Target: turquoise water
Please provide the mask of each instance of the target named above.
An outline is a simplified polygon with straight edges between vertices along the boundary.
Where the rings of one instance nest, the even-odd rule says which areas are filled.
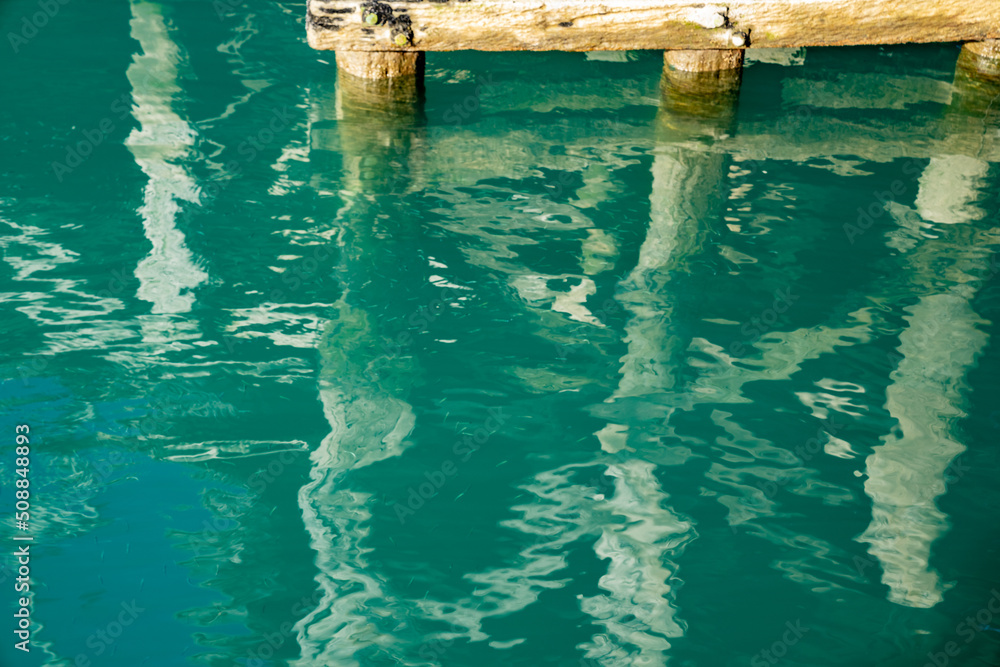
[[[5,186],[0,197],[0,324],[3,334],[0,430],[8,448],[0,458],[5,554],[31,536],[31,652],[15,650],[16,558],[7,557],[1,575],[6,618],[0,665],[418,666],[1000,665],[998,320],[1000,316],[997,87],[955,77],[956,45],[781,52],[747,67],[737,110],[697,114],[672,87],[660,108],[660,54],[637,52],[615,61],[576,54],[429,54],[422,111],[403,100],[391,115],[366,107],[338,84],[333,55],[306,47],[301,2],[67,2],[27,38],[39,4],[17,0],[0,7],[6,103],[0,121]],[[15,527],[15,428],[30,426],[30,518],[27,532]]]

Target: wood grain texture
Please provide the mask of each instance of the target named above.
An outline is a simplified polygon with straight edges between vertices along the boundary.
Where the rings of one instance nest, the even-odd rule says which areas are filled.
[[[383,52],[361,51],[342,51],[337,52],[336,61],[339,68],[357,77],[368,79],[378,79],[422,75],[425,60],[423,52]]]
[[[307,22],[308,43],[316,49],[378,51],[436,51],[469,50],[495,51],[540,50],[577,51],[651,49],[727,49],[735,46],[784,47],[963,41],[978,41],[1000,37],[1000,0],[734,0],[720,5],[687,0],[397,0],[309,0]]]
[[[686,72],[716,72],[716,71],[742,68],[744,60],[744,49],[714,50],[686,50],[676,49],[664,51],[664,64],[669,68]]]

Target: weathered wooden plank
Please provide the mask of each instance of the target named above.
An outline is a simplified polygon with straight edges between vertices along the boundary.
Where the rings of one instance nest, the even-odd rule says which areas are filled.
[[[540,50],[579,51],[649,49],[714,49],[740,47],[785,47],[967,41],[1000,37],[1000,0],[733,0],[724,4],[708,4],[694,0],[430,0],[308,0],[307,37],[313,48],[348,51],[418,50],[423,51],[479,50],[486,51]]]

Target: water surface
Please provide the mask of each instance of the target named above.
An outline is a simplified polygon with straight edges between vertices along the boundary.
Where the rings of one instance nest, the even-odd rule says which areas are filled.
[[[27,657],[3,640],[3,665],[216,666],[480,665],[883,666],[1000,664],[998,385],[998,87],[955,75],[956,45],[778,51],[747,67],[737,107],[698,117],[675,89],[661,105],[660,54],[430,54],[423,109],[389,116],[360,113],[339,87],[333,56],[305,46],[302,3],[132,2],[66,3],[31,39],[3,51],[7,101],[0,123],[5,182],[0,207],[1,432],[31,426],[34,647]],[[19,33],[38,5],[18,0],[0,8],[4,33]],[[0,457],[5,507],[13,509],[13,454]],[[12,585],[12,558],[1,575]]]

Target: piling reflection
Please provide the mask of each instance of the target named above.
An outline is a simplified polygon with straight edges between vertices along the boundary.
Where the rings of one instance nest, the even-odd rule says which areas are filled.
[[[1000,44],[1000,40],[993,39],[980,42],[971,42],[964,45],[958,61],[958,67],[961,73],[986,82],[993,82],[1000,81]]]
[[[357,77],[341,69],[337,71],[335,86],[332,81],[318,81],[309,93],[313,98],[311,136],[312,150],[334,150],[340,153],[343,176],[341,187],[351,192],[377,194],[402,193],[422,180],[424,155],[424,85],[422,75],[373,80]]]
[[[341,301],[333,309],[334,318],[325,325],[320,344],[322,367],[319,392],[325,416],[332,429],[311,455],[310,481],[299,491],[299,505],[316,554],[317,582],[323,595],[316,606],[295,625],[302,657],[296,664],[307,665],[332,661],[345,665],[360,664],[375,651],[398,653],[399,602],[381,580],[365,542],[370,532],[372,495],[350,488],[349,472],[401,454],[409,444],[407,438],[414,427],[415,415],[405,399],[413,371],[397,359],[393,369],[394,380],[388,387],[373,374],[373,343],[381,339],[364,311]]]
[[[919,303],[908,309],[908,328],[901,334],[898,352],[902,356],[887,392],[887,409],[900,425],[867,459],[865,490],[873,500],[872,523],[860,539],[870,544],[869,552],[882,563],[883,581],[889,588],[889,599],[901,605],[930,608],[942,600],[943,584],[929,563],[932,545],[948,526],[947,516],[936,507],[935,499],[946,491],[949,465],[965,448],[957,438],[956,421],[965,415],[961,408],[964,379],[987,339],[977,326],[982,322],[964,298],[953,294],[937,294],[921,297]],[[940,378],[949,378],[943,386]]]
[[[774,441],[756,434],[745,422],[741,404],[753,403],[744,387],[763,381],[779,392],[808,362],[871,339],[872,312],[856,301],[839,306],[846,319],[787,331],[773,330],[773,322],[746,343],[722,347],[699,335],[686,339],[663,324],[659,333],[647,323],[661,315],[664,322],[688,319],[671,306],[667,279],[635,281],[636,274],[654,274],[641,262],[648,249],[662,249],[659,264],[664,275],[683,275],[686,264],[717,251],[736,256],[729,248],[703,247],[696,241],[710,232],[705,226],[716,220],[718,228],[725,228],[720,200],[729,199],[733,208],[761,193],[752,193],[753,183],[744,183],[730,192],[729,161],[712,147],[733,142],[734,101],[739,79],[734,75],[714,83],[723,87],[722,94],[711,103],[698,103],[700,87],[687,80],[692,75],[666,70],[664,81],[666,107],[674,112],[661,121],[662,133],[683,143],[660,185],[663,205],[652,209],[668,221],[690,220],[686,228],[675,223],[659,225],[673,235],[656,234],[657,226],[652,224],[628,291],[637,299],[659,299],[655,306],[641,310],[630,304],[630,348],[615,401],[620,400],[632,386],[639,388],[632,428],[613,423],[600,435],[607,451],[627,451],[628,443],[663,464],[684,464],[687,458],[708,456],[712,462],[705,474],[726,509],[733,535],[745,530],[780,545],[789,553],[783,562],[774,564],[790,579],[810,585],[829,585],[829,579],[812,571],[821,555],[832,576],[852,576],[825,556],[833,547],[820,537],[793,539],[776,519],[785,515],[774,493],[779,489],[801,496],[820,498],[831,504],[844,504],[851,499],[843,487],[820,480],[812,465],[793,452],[792,443]],[[686,426],[676,427],[676,418],[698,412],[708,417],[720,435],[711,444],[688,436]],[[776,285],[785,286],[774,293],[776,305],[802,275],[806,267],[796,264],[781,267],[780,276],[773,267],[757,267]],[[642,374],[629,369],[629,359],[652,367],[653,372]],[[735,162],[732,174],[745,177],[746,158]],[[768,242],[780,248],[784,239],[769,237]],[[657,242],[663,237],[677,239],[672,246]],[[652,365],[665,352],[669,362]],[[768,186],[775,191],[782,185],[771,182]],[[674,380],[695,373],[692,380]],[[634,346],[634,342],[646,340],[645,346]],[[784,301],[780,313],[790,308]]]
[[[635,265],[620,285],[616,299],[630,315],[626,328],[627,355],[622,359],[621,378],[618,388],[608,403],[621,403],[627,411],[630,397],[643,396],[647,404],[656,397],[673,394],[676,370],[687,343],[670,326],[676,318],[672,279],[685,272],[685,263],[702,252],[709,226],[721,217],[721,204],[726,198],[726,159],[723,153],[712,150],[711,140],[725,135],[733,119],[738,89],[733,89],[730,81],[724,81],[722,100],[706,101],[707,92],[718,80],[715,73],[674,72],[665,67],[661,88],[664,103],[657,116],[657,140],[652,168],[653,179],[650,200],[650,222]],[[627,447],[625,426],[612,423],[599,435],[604,451],[615,453]],[[666,406],[644,416],[646,420],[664,422],[670,407]],[[647,421],[640,421],[639,433],[650,434]],[[675,81],[676,77],[683,77],[680,86]]]
[[[993,271],[991,247],[1000,239],[1000,227],[981,231],[973,225],[987,215],[978,202],[986,197],[988,163],[976,157],[973,140],[971,155],[934,156],[920,176],[915,208],[918,226],[911,225],[905,245],[890,237],[890,244],[902,252],[902,265],[909,288],[920,295],[917,303],[906,308],[907,327],[899,336],[898,361],[887,390],[887,409],[898,424],[867,459],[865,489],[873,502],[871,524],[859,539],[869,544],[869,552],[881,563],[890,601],[906,606],[930,608],[941,602],[946,587],[930,560],[934,543],[949,528],[949,518],[936,504],[950,483],[958,481],[949,470],[964,449],[958,423],[965,415],[966,379],[988,342],[983,320],[972,307],[972,300],[985,277]],[[969,138],[965,127],[982,125],[984,135],[995,131],[995,114],[991,104],[1000,97],[1000,82],[987,80],[964,69],[960,62],[952,105],[945,111],[944,126],[956,128],[958,137]]]
[[[665,62],[660,83],[661,104],[659,118],[661,126],[689,125],[689,131],[695,134],[724,134],[730,131],[736,112],[743,74],[742,67],[737,67],[708,72],[698,71],[686,71],[674,68]]]
[[[445,247],[461,249],[447,264],[437,259],[431,260],[436,275],[431,279],[438,291],[452,295],[454,308],[482,309],[487,302],[493,317],[513,317],[529,348],[483,375],[483,382],[502,394],[526,392],[541,399],[558,391],[576,391],[599,379],[567,372],[563,355],[555,354],[583,338],[599,350],[609,343],[613,334],[586,303],[595,288],[595,276],[612,267],[616,249],[612,237],[595,226],[589,210],[605,201],[615,186],[605,183],[597,189],[592,171],[569,202],[553,201],[553,197],[484,182],[471,187],[440,188],[433,193],[438,214],[426,227],[448,240]],[[543,592],[561,589],[570,583],[558,574],[568,565],[565,549],[581,537],[598,535],[607,515],[594,498],[593,488],[572,481],[582,463],[540,469],[519,487],[533,500],[510,507],[516,518],[505,520],[498,530],[514,532],[521,547],[516,558],[485,570],[462,573],[463,590],[449,597],[429,595],[411,601],[416,615],[434,627],[447,627],[424,638],[424,649],[435,642],[485,642],[492,638],[483,625],[532,607]],[[554,247],[561,250],[568,245],[582,255],[578,264],[557,275],[544,270],[545,261],[527,259],[541,249]],[[575,156],[553,157],[554,167],[579,166],[584,162]],[[429,147],[446,159],[457,157],[447,143]],[[618,147],[601,145],[598,150],[612,152]],[[475,289],[464,283],[478,278]],[[457,368],[465,364],[462,358],[455,359]],[[541,360],[532,364],[532,351]],[[472,406],[485,412],[488,406]],[[450,336],[460,333],[444,330]]]
[[[361,665],[401,653],[402,624],[410,606],[384,582],[368,543],[372,527],[372,494],[352,488],[351,473],[404,453],[417,418],[406,398],[420,375],[415,357],[399,339],[402,329],[385,326],[380,296],[392,292],[401,306],[408,300],[396,286],[395,272],[409,264],[406,232],[396,236],[398,210],[377,196],[405,191],[418,170],[410,157],[419,153],[416,125],[421,95],[413,79],[370,82],[339,71],[335,97],[328,81],[311,89],[310,134],[314,175],[311,186],[322,195],[339,189],[343,198],[329,228],[318,233],[315,242],[336,244],[341,263],[336,272],[344,292],[328,309],[319,325],[319,396],[330,431],[310,455],[309,481],[299,490],[298,501],[314,552],[320,600],[294,627],[301,655],[294,663],[305,667],[317,664]],[[336,117],[344,168],[338,188],[324,172],[330,136],[323,120]]]
[[[572,482],[571,477],[582,464],[542,470],[522,487],[538,501],[513,508],[521,517],[503,523],[530,541],[512,564],[464,574],[473,589],[468,597],[402,600],[370,578],[361,583],[360,540],[370,515],[364,506],[367,499],[353,493],[354,505],[335,506],[320,498],[339,497],[319,476],[338,476],[315,457],[312,483],[303,490],[303,512],[310,526],[332,520],[330,517],[357,516],[359,523],[338,534],[313,529],[323,578],[358,582],[350,595],[337,586],[314,613],[299,624],[303,657],[332,656],[348,661],[352,653],[381,645],[386,651],[394,639],[407,631],[397,628],[392,635],[379,634],[371,620],[357,620],[363,609],[371,616],[387,606],[412,607],[421,617],[450,628],[431,637],[451,641],[461,637],[476,643],[489,638],[482,625],[533,605],[541,592],[563,587],[567,583],[552,579],[568,563],[562,551],[581,536],[597,537],[599,555],[610,554],[617,562],[604,580],[613,593],[581,602],[612,634],[628,636],[628,646],[597,651],[605,664],[622,664],[638,645],[645,652],[662,652],[663,638],[647,634],[646,624],[661,635],[677,635],[673,622],[660,614],[669,604],[659,599],[655,581],[664,581],[673,575],[658,562],[658,548],[644,541],[654,535],[682,538],[689,525],[654,508],[663,496],[652,478],[651,464],[621,465],[608,474],[619,479],[617,496],[609,505],[595,497],[593,487]],[[587,211],[605,202],[612,190],[599,174],[588,168],[573,203],[557,203],[549,197],[483,184],[469,191],[450,187],[435,192],[435,199],[448,202],[447,215],[437,215],[433,227],[446,232],[453,246],[461,248],[466,270],[498,276],[500,289],[488,288],[490,294],[504,294],[506,312],[512,312],[552,351],[585,336],[599,346],[610,342],[612,334],[586,303],[595,290],[594,277],[613,267],[617,250],[613,237],[595,226]],[[343,332],[328,338],[325,335],[322,350],[329,357],[331,385],[342,386],[345,378],[363,376],[354,393],[378,391],[362,374],[343,370],[365,364],[363,352],[352,351],[377,338],[369,318],[345,305],[330,328]],[[514,383],[540,396],[560,388],[575,390],[593,378],[566,376],[558,363],[500,368],[504,384]],[[554,274],[541,271],[523,256],[532,246],[548,247],[553,233],[582,250],[579,271]],[[385,434],[363,427],[388,409],[392,411],[392,399],[365,400],[366,412],[340,409],[342,422],[363,425],[352,426],[363,444],[386,440]],[[484,295],[455,282],[458,268],[435,260],[433,283],[463,300]],[[364,263],[370,250],[355,240],[363,236],[363,217],[348,216],[345,253]],[[609,513],[617,509],[646,527],[633,527],[622,533],[608,524]],[[338,426],[321,449],[329,449],[344,441],[354,442],[349,432]],[[558,165],[584,165],[577,156],[552,158]],[[616,145],[600,146],[604,161],[619,149]],[[630,580],[636,571],[645,577],[638,592]],[[366,464],[366,454],[345,462],[349,467]],[[343,404],[342,397],[327,401],[333,387],[324,389],[324,403]],[[353,205],[365,211],[367,197],[352,197]],[[344,270],[344,279],[357,284],[356,271]],[[644,620],[626,621],[628,614],[639,613]],[[325,555],[331,539],[336,545],[335,554]],[[444,160],[463,156],[452,151],[442,155]],[[637,493],[650,503],[653,510],[644,506]],[[391,375],[399,374],[393,357]]]
[[[140,211],[146,236],[152,245],[149,255],[136,266],[135,274],[140,283],[138,297],[152,303],[152,314],[166,316],[145,321],[145,335],[152,343],[178,336],[190,324],[190,320],[169,322],[170,315],[189,312],[194,302],[194,290],[209,278],[195,262],[176,223],[182,204],[195,205],[199,203],[198,185],[182,164],[195,140],[195,131],[172,108],[173,99],[180,91],[176,64],[180,57],[178,48],[168,34],[159,4],[140,0],[131,2],[132,18],[132,35],[139,43],[142,50],[128,69],[127,76],[132,86],[133,114],[139,126],[124,142],[149,180],[144,192],[144,203]]]
[[[74,390],[44,389],[70,429],[98,414],[98,439],[124,444],[108,423],[135,424],[149,408],[153,428],[140,435],[138,474],[187,485],[155,506],[165,514],[127,534],[133,550],[165,531],[189,585],[176,600],[158,561],[144,588],[207,664],[341,665],[576,664],[615,666],[747,664],[766,641],[755,616],[782,628],[794,609],[812,630],[788,659],[799,664],[875,664],[853,644],[866,631],[896,652],[925,640],[927,606],[948,625],[942,545],[953,519],[937,506],[945,492],[970,482],[954,477],[971,436],[964,431],[971,373],[986,350],[986,320],[976,312],[1000,237],[992,217],[997,89],[979,80],[957,78],[947,114],[927,120],[948,84],[925,77],[843,74],[814,96],[806,76],[790,85],[797,104],[816,104],[795,131],[757,111],[735,111],[732,81],[706,100],[702,83],[664,74],[662,107],[653,110],[656,76],[491,82],[481,117],[451,128],[424,122],[419,89],[405,86],[389,95],[339,76],[274,93],[290,109],[290,139],[260,152],[261,161],[210,194],[195,173],[226,171],[214,148],[255,134],[260,118],[243,86],[208,123],[188,119],[189,97],[172,17],[150,1],[133,0],[130,31],[140,50],[128,71],[138,125],[120,158],[141,182],[139,288],[104,292],[106,257],[64,230],[5,215],[4,264],[18,289],[0,295],[26,356],[37,352]],[[86,467],[104,448],[64,449],[45,458],[62,477],[37,525],[68,553],[92,537],[122,504],[118,487]],[[907,155],[917,156],[910,192],[849,248],[833,208],[840,193],[857,194]],[[404,525],[393,505],[451,456],[446,440],[494,406],[503,406],[506,424]],[[256,68],[236,22],[222,28],[227,67]],[[739,333],[787,287],[804,300],[742,338]],[[885,87],[909,90],[920,108],[868,92]],[[207,224],[195,234],[180,212],[203,205]],[[882,104],[913,116],[911,125],[878,115]],[[69,272],[92,267],[97,287]],[[172,404],[152,406],[161,385]],[[973,542],[948,534],[952,550]],[[261,83],[244,70],[246,88]]]
[[[393,382],[387,387],[373,374],[373,348],[380,338],[367,313],[349,303],[346,297],[333,307],[331,320],[325,324],[319,348],[322,361],[319,394],[331,430],[311,455],[310,481],[299,491],[299,505],[316,554],[317,582],[323,594],[316,607],[295,625],[302,658],[296,663],[304,666],[333,661],[346,665],[356,664],[375,647],[395,653],[393,631],[398,603],[380,580],[365,543],[369,533],[371,495],[351,489],[347,481],[350,472],[403,453],[416,418],[405,398],[412,372],[401,358],[393,361]]]
[[[599,581],[606,593],[584,600],[583,608],[606,632],[581,647],[587,658],[606,665],[666,665],[671,640],[683,635],[685,626],[678,617],[671,589],[679,582],[675,561],[684,545],[696,535],[692,524],[670,509],[668,496],[655,475],[657,465],[646,458],[670,428],[670,417],[679,388],[677,376],[688,343],[674,324],[678,318],[675,278],[687,271],[687,262],[702,252],[707,228],[720,218],[720,206],[725,197],[725,155],[697,146],[725,133],[734,118],[740,71],[684,73],[665,66],[660,88],[663,101],[657,117],[657,144],[654,152],[649,224],[636,264],[619,285],[616,298],[629,316],[624,330],[627,351],[623,359],[617,388],[596,413],[612,420],[596,435],[603,451],[616,457],[603,473],[616,481],[606,509],[627,518],[624,524],[604,527],[595,549],[600,557],[609,559],[608,573]]]

